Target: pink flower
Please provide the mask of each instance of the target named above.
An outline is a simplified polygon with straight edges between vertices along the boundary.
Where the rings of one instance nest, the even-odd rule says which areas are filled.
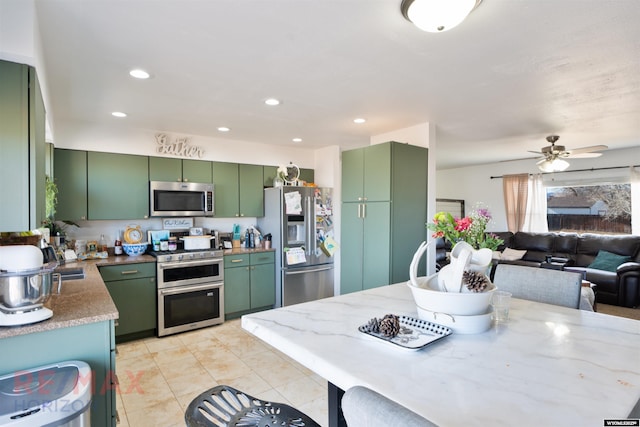
[[[466,218],[457,219],[456,221],[455,230],[459,232],[468,230],[471,227],[472,221],[469,217],[464,217]]]

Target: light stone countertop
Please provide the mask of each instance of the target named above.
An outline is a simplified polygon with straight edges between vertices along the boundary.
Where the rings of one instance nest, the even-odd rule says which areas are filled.
[[[494,326],[485,333],[470,335],[453,334],[418,351],[407,351],[359,332],[357,328],[373,317],[381,317],[388,313],[417,317],[416,307],[407,285],[403,283],[242,316],[242,327],[343,390],[359,384],[372,389],[410,409],[440,426],[602,426],[605,419],[626,419],[640,397],[640,321],[512,298],[509,323]]]
[[[267,249],[261,248],[235,248],[233,249],[225,249],[222,253],[226,256],[247,254],[265,252],[272,252],[276,250],[272,248]]]
[[[66,280],[62,282],[61,295],[56,294],[57,288],[57,281],[55,281],[51,297],[44,306],[53,311],[53,315],[50,319],[29,325],[5,327],[0,327],[0,339],[15,336],[28,334],[116,319],[118,318],[118,311],[103,281],[98,269],[99,266],[106,266],[146,262],[156,262],[154,257],[147,255],[131,257],[126,256],[114,256],[104,259],[70,262],[61,265],[58,269],[84,268],[85,278],[76,280]]]

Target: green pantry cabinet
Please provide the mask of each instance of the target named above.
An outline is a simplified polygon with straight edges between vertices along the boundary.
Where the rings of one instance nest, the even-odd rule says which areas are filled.
[[[100,273],[111,296],[118,310],[119,314],[115,330],[115,334],[118,342],[154,335],[156,326],[157,314],[156,263],[152,262],[140,263],[99,267]]]
[[[414,253],[422,241],[426,240],[427,202],[427,168],[428,152],[426,148],[395,142],[388,142],[359,149],[342,152],[342,198],[341,273],[341,293],[348,293],[408,280],[410,263]],[[424,265],[418,273],[424,274]]]
[[[3,184],[0,188],[0,199],[5,202],[0,210],[0,231],[21,231],[40,227],[45,217],[45,110],[35,69],[27,65],[0,60],[0,180]]]
[[[0,351],[0,365],[3,374],[69,360],[80,360],[89,364],[95,381],[92,388],[91,421],[91,426],[116,426],[116,398],[114,321],[111,320],[4,338],[2,340],[2,351]]]
[[[275,251],[268,251],[224,256],[224,309],[226,318],[235,318],[247,313],[270,308],[275,304]]]

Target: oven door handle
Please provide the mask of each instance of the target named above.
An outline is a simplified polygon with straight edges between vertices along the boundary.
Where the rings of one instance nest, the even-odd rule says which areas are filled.
[[[213,289],[222,287],[222,282],[217,283],[212,283],[199,285],[189,286],[182,286],[166,289],[160,289],[159,292],[162,295],[168,295],[177,294],[202,290],[209,289]]]
[[[213,259],[208,259],[188,261],[182,261],[174,263],[165,264],[161,263],[158,264],[158,268],[163,269],[179,268],[184,267],[215,264],[220,264],[224,261],[220,258],[215,258]]]

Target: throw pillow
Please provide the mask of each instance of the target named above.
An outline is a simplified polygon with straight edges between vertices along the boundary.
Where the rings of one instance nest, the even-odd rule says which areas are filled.
[[[589,268],[602,270],[606,271],[615,272],[618,266],[630,260],[630,256],[625,256],[612,253],[602,250],[600,250],[597,255],[593,262],[587,266]]]
[[[513,261],[522,259],[524,255],[525,255],[527,251],[525,250],[517,250],[509,248],[505,248],[503,251],[500,259],[502,260]]]

